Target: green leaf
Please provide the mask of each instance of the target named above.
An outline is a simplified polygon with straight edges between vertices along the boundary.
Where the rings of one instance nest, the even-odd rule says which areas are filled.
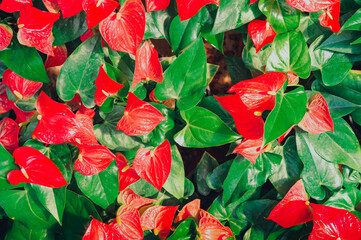
[[[296,143],[295,136],[290,136],[284,145],[283,150],[283,157],[277,172],[276,172],[270,177],[270,181],[279,193],[283,196],[285,196],[289,190],[300,178],[301,172],[303,168],[303,164],[301,160],[298,155]]]
[[[224,54],[223,48],[224,42],[224,32],[213,35],[207,34],[202,34],[202,37],[214,47],[218,50],[223,54]]]
[[[277,92],[276,99],[276,104],[274,108],[267,118],[265,125],[264,140],[264,146],[281,136],[294,125],[299,123],[302,119],[306,112],[307,97],[303,87],[300,87],[292,91],[285,93],[281,90]]]
[[[207,85],[206,76],[207,70],[205,49],[201,38],[193,42],[167,69],[164,74],[164,79],[162,84],[157,84],[155,91],[155,95],[158,100],[163,101],[169,99],[176,99],[178,108],[182,110],[186,110],[194,106],[202,99]]]
[[[184,197],[184,192],[185,174],[183,162],[182,157],[177,148],[176,145],[172,145],[171,149],[172,151],[172,157],[171,170],[166,182],[163,186],[164,189],[178,199],[180,199]]]
[[[110,78],[115,81],[123,85],[124,87],[120,90],[118,91],[117,96],[124,97],[125,97],[129,94],[128,93],[130,86],[128,78],[123,72],[118,69],[107,63],[105,63],[105,71]]]
[[[30,80],[40,82],[49,83],[50,81],[48,77],[42,60],[40,56],[34,47],[29,47],[19,44],[17,40],[13,40],[11,44],[6,48],[0,52],[0,58],[3,63],[14,72],[24,78]]]
[[[55,236],[53,232],[52,232],[47,229],[33,229],[29,228],[20,222],[18,221],[14,221],[11,229],[6,235],[6,236],[5,240],[54,240]]]
[[[197,226],[194,220],[192,219],[187,219],[181,222],[181,223],[170,237],[166,238],[169,240],[180,240],[178,239],[187,240],[191,240],[196,239],[197,235]]]
[[[308,193],[314,198],[318,200],[324,199],[326,195],[325,190],[323,186],[327,187],[331,190],[339,190],[342,186],[342,177],[337,164],[331,163],[322,158],[316,151],[314,147],[311,143],[310,138],[312,134],[307,133],[297,128],[296,137],[297,148],[298,154],[304,165],[304,168],[301,174],[301,176],[305,184],[305,187]]]
[[[100,143],[108,147],[109,149],[119,151],[126,151],[137,150],[141,147],[144,146],[141,141],[139,137],[135,137],[129,136],[120,130],[116,130],[116,126],[122,117],[123,116],[124,108],[123,106],[116,105],[111,113],[105,115],[103,123],[94,126],[94,131],[95,135]]]
[[[119,170],[114,160],[108,167],[108,168],[101,172],[97,174],[88,176],[81,175],[79,172],[75,172],[75,178],[77,182],[77,185],[82,192],[91,200],[96,204],[100,206],[105,210],[109,205],[113,204],[118,194],[119,189],[119,185],[118,178]]]
[[[104,55],[102,50],[100,33],[88,39],[77,48],[64,63],[57,81],[57,91],[60,98],[64,101],[69,101],[74,98],[75,94],[79,94],[84,105],[89,108],[94,107],[94,97],[96,88],[94,83],[99,72],[99,68],[104,61]]]
[[[219,165],[216,159],[206,152],[205,152],[202,157],[196,168],[195,176],[197,188],[198,191],[201,195],[206,196],[211,192],[211,190],[208,186],[206,182],[207,176]]]
[[[249,35],[247,35],[247,41],[242,53],[242,59],[244,62],[245,67],[251,70],[256,70],[264,73],[267,62],[267,61],[271,53],[272,49],[270,45],[266,46],[259,51],[257,52],[251,39]]]
[[[237,1],[231,0],[222,0],[218,9],[215,19],[213,28],[210,34],[217,34],[222,32],[226,32],[226,31],[235,29],[253,20],[261,15],[261,13],[258,9],[257,4],[252,4],[250,5],[248,0],[241,0]]]
[[[333,34],[322,43],[318,48],[319,49],[329,50],[330,51],[343,53],[350,54],[361,54],[361,49],[357,44],[355,45],[351,45],[351,43],[358,39],[360,36],[359,34],[355,34],[355,32],[353,31],[343,31],[342,34],[335,33]]]
[[[321,92],[322,95],[325,99],[327,103],[330,114],[333,120],[334,119],[338,118],[349,114],[355,110],[360,108],[360,106],[344,99],[340,97],[335,96],[335,95],[323,92]]]
[[[361,167],[360,163],[361,155],[361,148],[357,138],[351,128],[343,118],[339,118],[334,120],[334,132],[329,131],[324,133],[318,134],[309,134],[309,139],[315,150],[322,158],[330,162],[339,164],[343,164],[348,166],[360,172],[361,172]]]
[[[323,34],[327,31],[327,28],[321,26],[319,22],[319,18],[314,16],[312,13],[306,15],[306,13],[302,13],[301,15],[300,24],[298,28],[303,34],[305,38],[308,43],[312,42],[318,37]]]
[[[143,39],[150,39],[148,38],[157,39],[164,38],[162,34],[159,31],[155,23],[151,14],[152,12],[145,14],[146,18],[146,22],[145,33]]]
[[[292,7],[284,0],[260,0],[258,4],[260,10],[267,18],[267,20],[271,25],[274,31],[278,34],[290,31],[296,29],[299,25],[300,21],[300,17],[301,11]]]
[[[209,173],[206,179],[206,182],[209,188],[211,189],[218,190],[222,188],[223,183],[226,178],[232,163],[232,161],[226,161],[226,162],[216,167],[213,171]]]
[[[218,116],[206,109],[199,107],[195,107],[185,111],[181,111],[181,115],[183,119],[188,123],[181,131],[176,134],[174,138],[176,142],[180,145],[184,147],[210,147],[217,146],[232,142],[239,138],[240,136],[227,127]]]
[[[235,84],[241,81],[251,79],[252,77],[251,72],[246,68],[244,63],[242,59],[241,58],[233,57],[226,56],[226,60],[229,73],[233,84]]]
[[[308,52],[308,48],[302,33],[298,31],[292,31],[281,34],[278,34],[275,38],[272,44],[272,51],[270,56],[267,62],[267,71],[274,71],[291,72],[296,74],[302,78],[306,78],[310,75],[311,67],[311,61],[310,56]]]
[[[28,227],[32,229],[40,229],[49,228],[56,224],[56,220],[42,205],[36,197],[34,199],[33,195],[30,195],[28,190],[6,190],[0,192],[0,205],[5,211],[7,216],[24,224]]]
[[[219,66],[217,65],[207,63],[207,76],[206,74],[207,85],[211,84],[210,83],[213,79],[219,68]]]
[[[129,81],[132,80],[134,75],[135,61],[126,53],[116,51],[107,46],[106,50],[107,49],[109,53],[109,58],[110,58],[112,62],[114,67],[119,69],[127,78],[128,82],[128,84],[124,84],[122,85],[125,85],[125,90],[129,84]],[[124,90],[122,89],[119,91],[121,92]]]
[[[78,38],[88,30],[88,27],[86,21],[86,13],[83,11],[78,14],[74,16],[67,18],[61,18],[57,21],[55,23],[52,29],[52,32],[54,36],[54,41],[53,45],[55,46],[63,44],[74,40]]]
[[[66,203],[63,220],[63,230],[64,232],[63,239],[66,240],[82,239],[83,236],[88,225],[92,219],[91,216],[98,220],[102,220],[101,219],[95,208],[91,202],[86,198],[73,192],[68,190],[66,193]]]
[[[341,31],[346,30],[354,30],[361,31],[361,9],[358,9],[353,15],[353,16],[346,21],[342,27]]]
[[[145,180],[143,179],[141,179],[136,182],[130,185],[129,188],[131,188],[135,193],[139,195],[147,198],[151,198],[159,193],[159,192],[155,187]]]
[[[23,186],[23,184],[15,185],[10,184],[8,180],[7,179],[7,175],[11,170],[15,170],[16,166],[15,167],[14,159],[10,153],[0,144],[0,191],[16,188]]]
[[[355,188],[348,188],[346,189],[342,189],[341,191],[337,192],[324,203],[324,205],[330,206],[336,208],[340,208],[345,209],[351,212],[356,210],[357,205],[361,202],[361,193],[359,189]]]

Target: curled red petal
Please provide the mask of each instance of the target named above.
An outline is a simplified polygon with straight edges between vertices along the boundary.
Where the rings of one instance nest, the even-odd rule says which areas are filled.
[[[251,139],[258,139],[262,137],[264,132],[264,121],[261,115],[263,110],[255,109],[251,110],[246,107],[241,100],[238,95],[230,95],[226,96],[220,97],[215,96],[216,100],[218,100],[222,107],[226,109],[232,116],[235,122],[236,127],[238,131],[244,138]]]
[[[0,114],[1,114],[5,113],[9,111],[13,108],[14,104],[11,100],[8,99],[6,91],[6,85],[4,84],[0,84]]]
[[[308,110],[302,120],[298,125],[302,129],[312,134],[319,134],[328,131],[332,131],[333,133],[334,128],[334,124],[329,112],[328,106],[326,101],[323,97],[321,93],[316,93],[310,98],[307,108]]]
[[[57,0],[63,16],[63,18],[66,18],[74,16],[79,13],[83,10],[82,5],[82,0],[75,0],[71,1],[67,0]]]
[[[248,160],[254,164],[255,164],[256,161],[259,155],[265,151],[266,147],[265,146],[262,150],[263,137],[262,137],[258,139],[245,139],[234,149],[233,153],[238,153],[245,157]]]
[[[143,239],[143,232],[141,227],[140,218],[138,211],[132,207],[128,206],[122,206],[118,212],[116,217],[116,221],[114,221],[111,225],[115,239],[124,240],[139,240]]]
[[[56,46],[52,47],[54,55],[55,56],[52,56],[48,55],[44,66],[47,68],[63,65],[67,59],[67,49],[65,45],[58,45],[60,46]]]
[[[287,3],[291,6],[304,12],[317,12],[327,8],[328,7],[338,2],[340,2],[340,0],[313,0],[315,1],[307,0],[286,0]]]
[[[95,145],[98,143],[95,135],[93,129],[93,122],[91,118],[87,115],[83,114],[78,114],[77,112],[76,117],[78,125],[78,129],[75,135],[70,139],[69,143],[71,143],[77,146],[84,145]]]
[[[87,15],[87,20],[88,28],[90,29],[94,27],[99,23],[106,18],[119,6],[119,2],[118,2],[111,0],[84,0],[82,4],[82,6]]]
[[[88,116],[92,119],[93,119],[95,115],[95,111],[96,110],[92,109],[86,107],[82,104],[79,108],[76,114],[83,114]]]
[[[127,105],[124,111],[124,115],[118,123],[116,129],[121,130],[126,134],[132,136],[139,135],[143,135],[147,134],[153,130],[158,124],[166,119],[159,110],[154,107],[148,103],[137,98],[133,93],[129,92],[129,95]]]
[[[225,240],[228,238],[232,238],[234,239],[232,232],[229,227],[226,227],[221,224],[215,217],[201,209],[198,231],[201,235],[201,239],[208,240],[212,240],[216,239],[221,240]]]
[[[150,183],[160,191],[170,174],[172,157],[171,156],[171,148],[167,138],[161,145],[150,151],[151,150],[141,148],[138,150],[136,156],[133,161],[133,165],[134,169],[139,176],[144,179]]]
[[[340,2],[338,2],[334,4],[329,6],[325,11],[325,12],[320,15],[319,19],[320,23],[322,26],[330,28],[331,31],[334,32],[339,32],[340,28],[339,18],[340,16]]]
[[[95,102],[99,107],[103,104],[107,97],[114,95],[122,88],[125,86],[113,80],[109,77],[108,76],[103,68],[103,64],[102,66],[101,64],[98,76],[95,82],[96,87],[95,98]]]
[[[31,81],[21,77],[9,69],[7,69],[3,74],[3,83],[5,83],[13,94],[19,99],[27,100],[31,98],[43,85],[43,83],[39,82]]]
[[[0,144],[7,150],[11,152],[15,150],[18,146],[18,139],[19,129],[20,129],[15,121],[9,118],[5,118],[0,121]]]
[[[307,222],[312,220],[313,216],[312,215],[312,209],[308,201],[308,197],[304,187],[303,181],[299,179],[299,181],[295,183],[280,203],[276,205],[272,211],[267,219],[269,219],[277,223],[283,227],[287,228]]]
[[[82,174],[86,176],[91,175],[97,174],[106,169],[109,165],[116,157],[106,146],[98,145],[80,145],[79,148],[79,153],[78,158],[75,162],[74,168]]]
[[[13,35],[13,32],[11,28],[11,27],[5,24],[0,24],[0,40],[1,38],[0,46],[0,50],[2,50],[6,48],[10,45]]]
[[[240,98],[243,103],[250,109],[262,109],[273,110],[275,103],[275,96],[278,90],[280,90],[287,79],[287,74],[280,72],[270,72],[262,75],[253,79],[242,81],[236,84],[229,89],[228,92],[236,92]]]
[[[0,10],[2,10],[8,13],[16,12],[22,10],[22,9],[33,5],[31,0],[3,0],[0,4]]]
[[[13,105],[12,109],[13,109],[16,115],[16,119],[15,120],[18,124],[26,122],[28,122],[32,119],[36,112],[35,110],[28,112],[24,111],[19,108],[14,104]]]
[[[111,13],[109,17],[103,20],[100,24],[100,32],[104,39],[113,50],[130,53],[131,54],[136,55],[136,52],[142,41],[145,31],[145,11],[142,2],[139,0],[127,0],[122,6],[118,13]]]
[[[20,11],[20,16],[18,20],[18,24],[19,30],[17,36],[18,39],[21,44],[31,47],[36,47],[36,49],[46,54],[50,55],[54,55],[52,47],[52,43],[54,39],[51,33],[52,28],[54,24],[60,17],[60,13],[53,13],[42,11],[33,7],[28,7]]]
[[[200,199],[196,199],[186,204],[178,214],[175,220],[176,224],[179,221],[186,219],[189,217],[192,217],[197,218],[200,210]]]
[[[120,192],[118,199],[120,199],[121,203],[124,205],[126,205],[134,208],[138,210],[143,207],[151,204],[157,200],[142,197],[142,196],[137,195],[134,191],[129,188],[126,188]]]
[[[60,144],[68,141],[75,135],[78,130],[78,125],[76,117],[69,107],[64,104],[58,103],[54,101],[43,92],[41,92],[36,102],[36,108],[39,114],[37,119],[39,119],[38,124],[33,133],[33,136],[37,138],[41,142],[49,144]]]
[[[314,219],[313,230],[308,238],[311,240],[330,240],[337,239],[348,240],[352,240],[361,239],[361,221],[353,214],[347,210],[335,208],[327,206],[316,204],[311,204],[313,211],[313,221]]]
[[[267,21],[259,20],[255,20],[251,21],[248,26],[248,32],[255,46],[257,52],[262,49],[262,47],[270,43],[272,43],[276,35],[276,34],[269,23]]]
[[[288,86],[297,85],[299,83],[299,79],[298,75],[295,74],[291,72],[289,72],[287,73],[288,79]]]
[[[169,5],[170,4],[170,0],[146,0],[146,8],[148,13],[153,11],[157,11],[166,9]]]
[[[48,11],[52,13],[58,13],[60,9],[58,4],[58,0],[43,0],[43,2]]]
[[[85,234],[83,236],[82,240],[113,240],[112,229],[110,226],[97,220],[93,218],[93,219],[86,230]]]
[[[119,184],[119,191],[122,191],[127,188],[130,184],[134,183],[140,179],[140,178],[132,167],[127,163],[130,162],[126,159],[124,155],[120,153],[116,153],[116,163],[118,167],[119,171],[119,178],[118,176]]]
[[[135,59],[135,67],[134,76],[132,84],[133,89],[140,81],[144,80],[152,80],[159,83],[163,83],[163,72],[161,64],[158,58],[158,53],[151,45],[147,40],[137,51]]]
[[[92,29],[87,30],[83,35],[82,34],[80,38],[82,42],[86,41],[88,39],[93,36],[94,36],[94,30]]]
[[[177,0],[177,7],[179,16],[181,21],[183,21],[191,18],[196,15],[199,10],[203,7],[208,4],[217,4],[215,5],[219,6],[221,0]]]
[[[21,182],[37,184],[40,185],[53,188],[59,188],[68,185],[61,172],[57,166],[47,157],[39,151],[35,149],[30,147],[25,146],[16,149],[13,154],[13,156],[15,159],[15,163],[20,166],[20,170],[14,170],[10,172],[7,177],[11,184],[16,185]]]
[[[145,211],[141,217],[141,224],[143,231],[148,230],[154,230],[155,234],[162,238],[166,238],[168,235],[170,231],[173,221],[176,212],[178,208],[178,206],[164,206],[156,205],[149,208]]]

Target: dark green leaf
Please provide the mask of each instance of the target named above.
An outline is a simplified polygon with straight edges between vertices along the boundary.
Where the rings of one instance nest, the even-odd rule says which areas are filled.
[[[84,105],[90,108],[94,106],[94,96],[96,88],[94,83],[99,72],[99,68],[104,61],[104,55],[102,50],[100,33],[83,42],[74,52],[73,52],[64,64],[57,80],[57,91],[60,98],[65,101],[69,101],[74,98],[75,94],[79,94]]]
[[[5,49],[0,52],[0,58],[3,63],[14,72],[24,78],[30,80],[40,82],[49,83],[50,81],[48,77],[42,60],[40,56],[34,47],[28,47],[20,44],[16,41],[12,41],[12,43]]]
[[[232,83],[235,84],[239,82],[245,80],[253,78],[249,70],[246,68],[244,63],[242,59],[241,58],[233,57],[226,56],[227,65],[229,73],[231,77]]]
[[[55,23],[52,29],[52,33],[53,33],[55,39],[53,44],[54,46],[63,44],[74,40],[78,38],[88,30],[88,27],[86,21],[86,14],[83,10],[81,13],[71,17],[67,18],[61,18],[57,21]]]
[[[202,99],[207,85],[206,76],[207,70],[205,49],[202,40],[199,38],[178,57],[169,67],[164,74],[164,79],[162,84],[157,84],[155,91],[155,95],[158,100],[163,101],[169,99],[176,99],[178,108],[182,110],[188,109],[194,106]]]
[[[186,127],[176,134],[174,138],[177,143],[182,146],[187,147],[210,147],[222,145],[230,142],[234,141],[240,137],[239,135],[235,133],[230,129],[220,120],[218,116],[206,109],[198,107],[195,107],[186,111],[181,111],[181,116],[187,123]]]
[[[114,202],[117,197],[119,189],[119,185],[118,178],[119,170],[114,160],[108,167],[108,168],[98,174],[87,176],[85,176],[76,171],[74,175],[79,188],[84,194],[96,204],[100,206],[105,209]]]
[[[164,189],[178,199],[180,199],[184,197],[184,192],[185,174],[183,162],[182,157],[177,148],[176,145],[172,145],[171,149],[172,151],[172,158],[171,171],[163,187]]]
[[[212,172],[208,174],[206,181],[207,184],[210,189],[212,189],[217,190],[222,188],[223,183],[227,176],[227,175],[232,163],[232,161],[228,161],[216,167]]]
[[[216,159],[214,158],[206,152],[205,152],[202,157],[196,168],[196,172],[195,174],[197,189],[200,194],[204,196],[206,196],[210,193],[211,189],[208,186],[206,182],[207,176],[219,165]]]
[[[171,236],[166,239],[171,240],[180,240],[178,239],[187,240],[191,240],[196,239],[197,233],[197,226],[194,220],[192,219],[186,219],[179,225],[175,231]]]
[[[159,192],[155,187],[145,180],[143,179],[141,179],[136,182],[130,185],[129,188],[130,188],[136,193],[141,196],[145,197],[150,198],[158,194]]]
[[[325,205],[337,208],[342,208],[352,212],[353,210],[354,212],[357,206],[361,201],[361,193],[359,189],[355,188],[347,188],[349,189],[344,189],[338,192],[337,192],[324,203],[324,205]]]
[[[361,31],[361,9],[358,9],[353,15],[353,16],[346,21],[342,27],[342,31],[345,30],[354,30]]]
[[[355,34],[355,32],[353,31],[343,31],[341,35],[337,33],[332,35],[323,42],[318,48],[318,49],[322,49],[337,52],[351,54],[361,54],[361,49],[357,44],[355,45],[351,45],[351,43],[358,39],[360,36],[359,34]]]
[[[53,232],[52,232],[47,229],[33,229],[29,228],[20,222],[18,221],[14,221],[11,229],[7,234],[5,240],[54,240],[55,236]]]
[[[311,61],[310,56],[308,52],[308,48],[302,33],[298,31],[291,31],[276,36],[272,44],[272,51],[270,56],[267,62],[267,71],[274,71],[291,72],[296,74],[302,78],[306,78],[310,75],[311,67]]]

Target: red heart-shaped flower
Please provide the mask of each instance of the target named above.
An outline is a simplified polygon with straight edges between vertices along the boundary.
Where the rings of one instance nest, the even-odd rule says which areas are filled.
[[[221,0],[177,0],[177,7],[179,16],[181,21],[183,21],[191,18],[196,15],[199,10],[203,7],[208,4],[217,4],[215,5],[219,6]]]
[[[122,191],[119,194],[118,198],[123,205],[129,206],[138,210],[143,207],[151,204],[157,200],[155,200],[151,199],[142,197],[138,195],[132,190],[129,188],[127,188]]]
[[[65,63],[65,62],[67,59],[67,50],[66,45],[57,45],[59,46],[54,46],[53,49],[54,56],[52,56],[48,55],[46,61],[44,65],[46,69],[51,67],[60,66]]]
[[[257,52],[262,49],[262,47],[270,43],[272,43],[276,35],[276,34],[269,23],[267,21],[259,20],[255,20],[251,21],[248,26],[248,32],[255,46]]]
[[[198,214],[200,210],[200,203],[201,205],[200,199],[196,199],[186,204],[178,214],[175,220],[176,224],[179,221],[181,221],[190,217],[198,218]]]
[[[31,0],[2,0],[2,1],[0,4],[0,10],[2,10],[8,13],[16,12],[21,10],[29,6],[31,6],[33,5]]]
[[[0,50],[2,50],[6,48],[10,45],[13,35],[13,32],[11,27],[5,24],[0,23],[0,40],[1,38],[0,46]]]
[[[327,8],[332,5],[338,2],[340,2],[340,0],[296,0],[286,0],[287,3],[291,6],[304,12],[317,12]]]
[[[329,27],[332,32],[339,32],[340,28],[339,18],[340,16],[340,2],[338,2],[334,4],[329,6],[325,11],[325,12],[320,15],[319,20],[321,25],[325,27]]]
[[[113,240],[113,237],[112,228],[108,225],[93,218],[93,219],[86,230],[85,234],[83,236],[82,240]]]
[[[7,150],[11,152],[15,150],[18,146],[18,137],[19,129],[20,129],[15,121],[9,118],[6,117],[0,121],[0,144]]]
[[[111,0],[84,0],[82,4],[82,6],[87,15],[87,20],[88,28],[90,29],[94,27],[99,23],[106,18],[119,6],[119,2],[118,2]]]
[[[148,13],[153,11],[157,11],[166,9],[169,5],[170,4],[170,0],[146,0],[146,5],[147,11]]]
[[[125,240],[142,240],[143,238],[143,233],[140,221],[140,217],[138,211],[135,209],[129,206],[122,206],[118,211],[116,218],[116,222],[115,220],[111,225],[111,227],[113,231],[114,239]]]

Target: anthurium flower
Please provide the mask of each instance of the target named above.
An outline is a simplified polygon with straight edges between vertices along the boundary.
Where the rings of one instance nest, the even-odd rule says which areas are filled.
[[[2,0],[2,2],[0,4],[0,10],[2,10],[8,13],[16,12],[22,10],[22,9],[33,5],[31,0]]]
[[[140,81],[144,80],[152,80],[159,83],[163,83],[163,72],[161,64],[158,58],[158,53],[151,45],[147,40],[137,51],[135,59],[135,67],[134,76],[132,84],[133,89]]]
[[[107,97],[114,95],[122,88],[125,86],[113,80],[109,77],[108,76],[103,68],[103,64],[102,66],[101,64],[98,76],[95,82],[96,87],[95,98],[95,102],[99,107],[103,104]]]
[[[14,151],[13,156],[15,159],[15,163],[20,166],[20,170],[13,170],[6,176],[11,184],[16,185],[23,182],[26,183],[31,183],[53,188],[59,188],[68,185],[61,172],[57,166],[47,157],[39,151],[30,147],[25,146],[18,148]]]
[[[83,236],[82,240],[113,240],[112,229],[110,226],[97,220],[93,218],[93,219],[89,225],[84,235]]]
[[[33,133],[33,136],[37,138],[41,142],[49,144],[60,144],[68,141],[75,135],[78,130],[78,125],[76,117],[69,107],[64,104],[58,103],[54,101],[43,92],[41,92],[36,102],[36,108],[39,114],[37,117],[39,121],[38,120],[38,124]]]
[[[6,85],[1,83],[0,86],[0,114],[1,114],[5,113],[9,111],[13,108],[13,104],[14,105],[12,101],[8,99],[6,91]]]
[[[29,99],[42,87],[43,83],[39,82],[31,81],[21,77],[8,68],[3,74],[3,83],[7,84],[8,87],[13,94],[19,99],[27,100]]]
[[[315,1],[303,0],[286,0],[287,3],[291,6],[304,12],[317,12],[327,8],[332,5],[338,2],[340,2],[340,0],[319,0]]]
[[[248,32],[255,46],[257,52],[262,49],[262,47],[270,43],[272,43],[276,35],[276,34],[269,23],[267,21],[259,20],[255,20],[251,21],[248,26]]]
[[[117,51],[126,52],[135,55],[137,50],[141,43],[145,32],[145,11],[142,2],[139,0],[127,0],[122,6],[118,13],[111,13],[109,17],[103,20],[100,24],[100,32],[103,37],[108,44],[110,48]]]
[[[0,40],[1,38],[0,46],[0,50],[2,50],[6,48],[10,45],[13,35],[13,32],[11,27],[5,24],[0,23]]]
[[[287,228],[307,222],[312,220],[312,209],[308,200],[309,199],[305,190],[304,185],[302,180],[298,180],[292,187],[280,203],[276,205],[272,211],[267,219],[269,219],[275,222],[285,228]]]
[[[170,0],[146,0],[146,5],[147,11],[148,13],[154,11],[164,10],[165,9],[169,6]]]
[[[142,197],[137,194],[132,190],[130,188],[126,188],[119,193],[118,200],[124,205],[129,206],[138,210],[143,207],[151,204],[157,200]]]
[[[310,236],[309,237],[310,240],[334,240],[332,239],[352,240],[361,239],[361,221],[353,214],[347,210],[335,208],[327,206],[316,204],[311,204],[313,211],[314,226]]]
[[[233,153],[238,153],[245,157],[248,160],[254,164],[255,164],[256,161],[259,155],[265,151],[267,147],[261,148],[262,146],[263,141],[263,137],[256,139],[245,139],[234,149]]]
[[[159,110],[154,107],[148,103],[137,98],[133,93],[129,92],[129,95],[127,105],[124,111],[124,115],[118,123],[116,129],[121,130],[126,134],[132,136],[149,134],[158,124],[166,119]]]
[[[77,112],[77,114],[82,114],[86,115],[90,117],[90,119],[93,119],[95,115],[95,111],[96,110],[85,107],[82,103]]]
[[[83,10],[82,5],[82,0],[75,0],[71,1],[67,0],[57,0],[63,16],[63,18],[66,18],[74,16],[81,12]]]
[[[139,240],[143,239],[143,233],[141,225],[140,218],[138,211],[134,208],[129,206],[123,206],[118,210],[117,215],[115,220],[110,226],[112,227],[113,231],[114,239],[125,240]]]
[[[54,46],[52,47],[54,55],[55,56],[52,56],[48,55],[44,66],[45,66],[46,69],[51,67],[60,66],[64,64],[67,59],[67,49],[65,45],[57,45],[59,46]]]
[[[35,114],[36,112],[35,110],[28,112],[24,111],[19,108],[14,104],[13,104],[12,108],[16,115],[16,119],[15,120],[18,124],[27,122],[31,120]]]
[[[139,176],[144,179],[150,183],[160,191],[170,174],[172,157],[171,156],[171,148],[167,138],[161,145],[152,150],[141,148],[137,151],[136,156],[133,161],[133,165],[134,169]]]
[[[18,137],[19,129],[20,129],[15,121],[9,118],[6,117],[0,121],[0,144],[7,150],[11,152],[15,150],[18,146]]]
[[[58,0],[43,0],[43,2],[47,10],[52,13],[58,13],[60,9],[58,4]]]
[[[118,2],[111,0],[84,0],[82,4],[82,6],[87,15],[87,20],[88,28],[90,29],[94,27],[99,23],[106,18],[119,6],[119,2]]]
[[[54,23],[59,19],[61,13],[52,13],[39,10],[33,7],[28,7],[20,11],[20,16],[18,20],[18,26],[19,30],[17,36],[20,44],[25,45],[31,47],[36,47],[36,49],[46,54],[50,55],[54,55],[52,45],[54,38],[51,33],[52,28]]]
[[[275,105],[275,96],[278,90],[282,88],[283,85],[287,79],[287,74],[280,72],[270,72],[262,75],[253,79],[242,81],[236,84],[229,89],[228,92],[236,92],[239,96],[242,102],[250,109],[263,109],[272,110]]]
[[[176,223],[179,221],[181,221],[190,217],[192,217],[197,218],[200,210],[200,199],[196,199],[186,204],[178,214],[175,220],[175,224]]]
[[[236,127],[238,131],[244,138],[251,139],[258,139],[263,136],[264,128],[264,121],[262,117],[262,113],[261,109],[248,109],[246,105],[245,106],[238,95],[229,95],[227,96],[219,97],[215,96],[216,100],[231,114],[235,122]]]
[[[228,227],[223,226],[215,217],[201,209],[200,214],[200,218],[198,226],[198,232],[200,236],[199,240],[200,239],[205,240],[212,240],[216,239],[221,240],[219,239],[225,240],[229,238],[233,238],[234,240],[234,237],[230,228]]]
[[[125,157],[125,156],[120,153],[116,153],[116,163],[119,169],[119,174],[118,178],[119,182],[119,191],[121,191],[125,189],[131,184],[137,182],[140,178],[137,174],[133,167],[132,168],[129,164],[128,166],[128,161]]]
[[[199,10],[203,7],[208,4],[217,4],[215,5],[219,6],[221,0],[177,0],[177,7],[179,16],[181,21],[183,21],[191,18],[196,15]]]
[[[79,171],[83,175],[87,176],[97,174],[106,169],[109,165],[116,157],[106,146],[98,145],[79,145],[79,154],[74,166],[75,170]]]
[[[69,143],[71,143],[79,147],[81,145],[94,145],[98,144],[96,137],[93,130],[93,122],[91,118],[87,115],[83,114],[81,114],[77,112],[76,117],[78,125],[78,129],[75,135],[70,139]]]
[[[332,32],[339,32],[340,28],[339,18],[340,14],[340,2],[338,2],[334,4],[329,6],[325,11],[324,9],[325,12],[320,15],[319,20],[321,25],[325,27],[329,27]]]
[[[333,133],[334,128],[333,121],[330,115],[327,103],[323,97],[321,93],[315,93],[310,99],[307,106],[307,111],[301,122],[297,125],[302,129],[312,134],[319,134],[328,131],[332,131]]]
[[[289,72],[287,73],[288,79],[288,86],[297,85],[299,82],[299,77],[295,74],[291,72]]]
[[[154,234],[159,236],[161,238],[166,238],[168,235],[170,231],[173,221],[176,212],[178,208],[178,206],[166,206],[156,205],[149,208],[145,211],[141,217],[141,224],[143,231],[150,230],[154,230]]]

